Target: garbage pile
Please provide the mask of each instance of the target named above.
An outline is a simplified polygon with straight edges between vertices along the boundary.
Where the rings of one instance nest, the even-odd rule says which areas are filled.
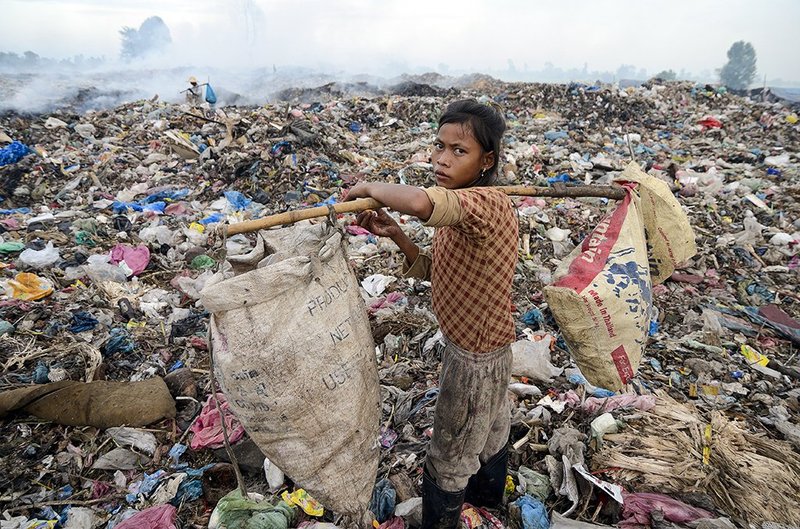
[[[467,505],[461,517],[465,527],[571,528],[576,527],[796,527],[800,525],[800,360],[800,294],[797,277],[800,260],[800,129],[796,112],[780,103],[753,101],[711,87],[682,82],[631,87],[506,83],[481,76],[448,91],[418,82],[407,93],[345,98],[329,90],[286,91],[281,100],[262,106],[203,109],[146,99],[94,112],[0,116],[0,427],[0,507],[3,528],[182,527],[345,527],[348,522],[322,505],[258,450],[211,377],[208,312],[199,295],[225,259],[250,253],[258,244],[256,233],[223,237],[222,225],[307,206],[334,204],[348,186],[364,179],[431,186],[429,152],[439,112],[453,99],[468,97],[503,108],[508,122],[500,181],[506,185],[609,184],[631,160],[672,188],[695,229],[697,254],[651,290],[656,310],[637,376],[620,391],[593,386],[574,364],[543,294],[563,260],[614,206],[603,199],[514,198],[520,221],[520,256],[514,281],[515,356],[510,464],[505,507],[495,512]],[[346,215],[336,219],[369,316],[381,384],[380,462],[371,504],[376,526],[395,529],[419,525],[421,471],[436,403],[440,334],[430,306],[430,284],[401,277],[402,255],[390,241],[373,237]],[[400,223],[420,246],[430,244],[432,230],[404,216]],[[244,477],[245,497],[223,442],[227,436]]]

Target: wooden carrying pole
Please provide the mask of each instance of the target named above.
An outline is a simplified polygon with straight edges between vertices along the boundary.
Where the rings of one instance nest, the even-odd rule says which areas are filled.
[[[519,196],[530,196],[560,198],[565,197],[592,197],[622,200],[627,192],[619,185],[605,186],[568,186],[556,184],[552,187],[508,186],[494,186],[508,195]],[[304,220],[329,215],[330,209],[327,205],[309,208],[289,211],[261,218],[228,225],[224,228],[227,236],[270,228],[271,227],[295,223]],[[335,213],[351,213],[384,207],[385,206],[373,198],[364,198],[346,202],[336,203],[332,208]]]

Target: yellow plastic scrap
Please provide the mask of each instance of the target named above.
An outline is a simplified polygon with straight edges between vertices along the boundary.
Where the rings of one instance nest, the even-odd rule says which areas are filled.
[[[711,446],[712,434],[712,426],[710,423],[706,425],[704,432],[703,445],[703,464],[708,465],[710,461]]]
[[[32,273],[23,272],[17,274],[13,280],[8,280],[8,285],[12,287],[12,297],[25,301],[33,301],[41,299],[53,293],[53,288],[49,281]]]
[[[28,524],[24,529],[54,529],[59,520],[29,520]]]
[[[196,222],[192,222],[189,226],[189,228],[194,230],[202,234],[205,230],[205,226]]]
[[[797,114],[794,113],[787,115],[786,120],[787,122],[793,125],[798,123],[799,119]]]
[[[325,513],[323,507],[315,500],[303,489],[298,489],[290,494],[286,490],[282,493],[281,497],[284,502],[290,505],[297,505],[307,514],[311,516],[321,516]]]
[[[769,359],[764,355],[749,346],[745,344],[742,344],[740,350],[743,355],[747,359],[750,364],[757,364],[761,366],[765,367],[769,364]]]
[[[506,477],[505,488],[505,493],[508,494],[512,494],[515,490],[515,485],[513,479],[511,475],[507,475]]]

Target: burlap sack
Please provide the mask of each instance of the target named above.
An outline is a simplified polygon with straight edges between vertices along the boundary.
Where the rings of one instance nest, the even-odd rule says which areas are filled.
[[[649,328],[652,310],[651,280],[648,265],[644,230],[638,208],[638,197],[629,189],[626,197],[561,264],[554,274],[554,283],[544,289],[545,298],[569,348],[570,353],[588,381],[594,385],[612,390],[619,390],[634,376],[639,365]]]
[[[368,507],[380,458],[378,439],[380,415],[379,384],[373,341],[365,307],[341,245],[341,234],[324,225],[305,224],[261,232],[259,246],[247,256],[231,258],[234,277],[216,278],[200,292],[203,305],[212,313],[210,328],[216,374],[234,412],[263,453],[295,482],[325,506],[340,513],[362,516]]]
[[[660,284],[672,275],[677,265],[686,261],[696,254],[695,235],[686,214],[666,183],[642,171],[636,162],[631,162],[614,181],[621,182],[632,182],[638,184],[636,190],[641,200],[641,213],[643,217],[647,243],[650,249],[649,256],[649,265],[653,284]]]
[[[174,418],[176,414],[175,403],[163,379],[156,377],[150,379],[136,382],[118,381],[96,381],[87,383],[75,381],[65,381],[25,387],[0,393],[0,418],[12,411],[24,411],[42,419],[65,425],[80,426],[94,426],[100,428],[120,426],[142,427],[166,418]]]

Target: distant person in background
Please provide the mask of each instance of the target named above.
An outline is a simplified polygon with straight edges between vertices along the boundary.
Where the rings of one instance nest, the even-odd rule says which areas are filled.
[[[197,79],[192,75],[187,81],[190,85],[190,87],[182,91],[184,92],[186,97],[186,102],[192,106],[198,106],[201,102],[201,87],[204,85],[199,85]]]

